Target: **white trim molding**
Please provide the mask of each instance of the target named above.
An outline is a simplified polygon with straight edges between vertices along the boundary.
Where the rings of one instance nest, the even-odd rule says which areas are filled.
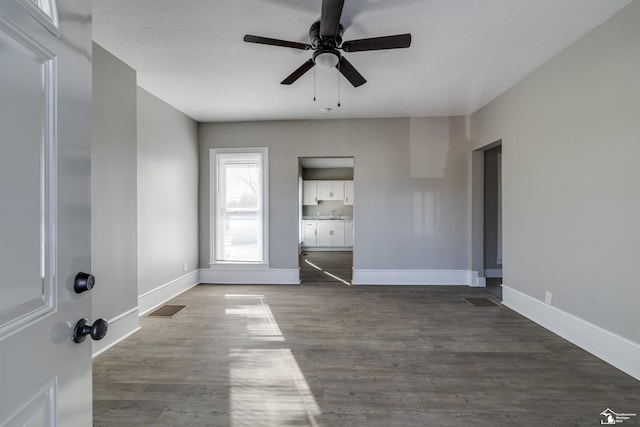
[[[108,332],[102,340],[96,341],[92,341],[92,357],[95,357],[102,353],[108,349],[136,332],[140,329],[138,319],[139,307],[136,307],[119,315],[112,319],[108,320]]]
[[[352,285],[453,285],[482,286],[478,276],[478,272],[469,270],[416,270],[412,269],[402,270],[372,269],[353,269]]]
[[[199,282],[199,270],[195,270],[186,274],[145,293],[138,296],[139,316],[143,315],[174,297],[197,285]]]
[[[640,380],[640,344],[627,339],[575,316],[507,286],[503,285],[503,304],[538,324],[590,353],[633,377]]]
[[[298,268],[291,269],[271,268],[251,268],[251,266],[235,265],[224,265],[214,264],[208,269],[200,269],[200,283],[219,284],[300,284],[300,274]]]

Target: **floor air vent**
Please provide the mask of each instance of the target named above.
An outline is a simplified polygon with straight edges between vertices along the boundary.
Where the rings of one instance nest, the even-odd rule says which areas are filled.
[[[164,305],[147,315],[153,317],[172,317],[186,307],[185,305]]]
[[[485,297],[467,297],[469,298],[464,298],[468,303],[475,307],[499,307],[499,305]]]

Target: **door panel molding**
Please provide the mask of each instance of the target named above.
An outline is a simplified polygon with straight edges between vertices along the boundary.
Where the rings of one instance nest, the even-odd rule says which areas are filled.
[[[40,163],[40,190],[41,194],[40,205],[40,264],[42,287],[39,295],[26,296],[11,306],[0,309],[0,340],[38,319],[56,310],[56,274],[55,270],[56,260],[56,208],[57,203],[56,184],[57,180],[56,161],[57,134],[56,127],[57,92],[56,59],[52,53],[1,17],[0,18],[0,44],[16,52],[34,62],[40,69],[39,83],[41,87],[41,102],[32,117],[41,122],[41,134],[39,144],[40,158],[35,160]],[[20,139],[16,137],[14,141],[8,141],[8,145]]]
[[[52,382],[30,400],[7,420],[0,425],[0,427],[27,426],[58,427],[57,407],[56,403],[58,390],[56,377]]]

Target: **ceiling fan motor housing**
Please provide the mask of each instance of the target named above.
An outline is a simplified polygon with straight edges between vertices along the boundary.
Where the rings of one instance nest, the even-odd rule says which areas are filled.
[[[333,37],[324,37],[324,38],[320,36],[320,21],[316,21],[310,28],[309,33],[310,40],[312,45],[314,49],[335,49],[339,47],[342,42],[342,37],[344,28],[340,23],[339,25],[337,34]]]

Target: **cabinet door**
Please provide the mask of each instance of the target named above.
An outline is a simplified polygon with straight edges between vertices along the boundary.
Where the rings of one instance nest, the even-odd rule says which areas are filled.
[[[330,200],[338,200],[343,201],[345,196],[345,181],[331,181],[332,183],[332,192],[331,190],[332,199]]]
[[[344,221],[335,221],[328,220],[324,221],[318,221],[317,232],[318,246],[333,247],[344,246]]]
[[[317,246],[330,246],[330,239],[331,233],[330,221],[317,221]]]
[[[344,181],[326,180],[318,181],[317,190],[318,191],[317,198],[319,200],[344,200]]]
[[[345,246],[353,246],[353,238],[354,228],[353,221],[345,221],[345,233],[344,231],[345,239]]]
[[[333,233],[331,235],[331,246],[337,246],[335,247],[345,246],[345,221],[339,220],[341,221],[332,221],[332,229]]]
[[[354,203],[354,192],[353,181],[344,181],[344,204],[347,205],[353,205]]]
[[[304,180],[303,183],[303,205],[318,205],[317,186],[318,181],[312,180]]]
[[[329,181],[317,181],[317,199],[320,200],[331,200],[331,182]]]
[[[317,246],[317,226],[316,221],[303,221],[302,227],[303,229],[303,240],[302,244],[306,247],[310,247]]]

